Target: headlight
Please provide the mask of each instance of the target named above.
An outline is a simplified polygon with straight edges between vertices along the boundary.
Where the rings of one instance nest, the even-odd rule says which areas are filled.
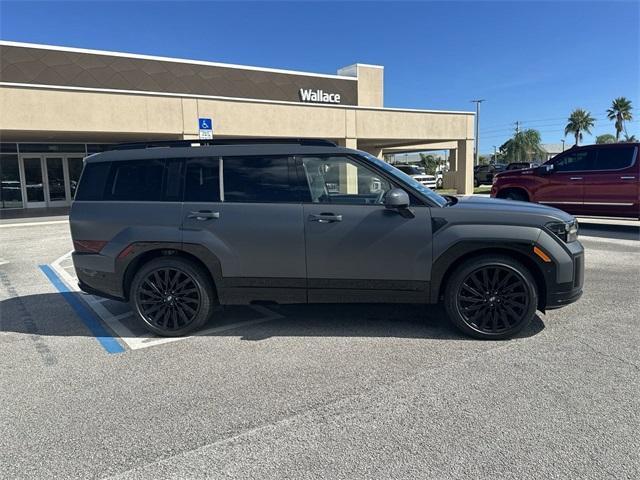
[[[547,224],[546,227],[562,240],[567,243],[569,243],[577,240],[578,236],[578,224],[577,220],[574,220],[570,222],[552,222]]]

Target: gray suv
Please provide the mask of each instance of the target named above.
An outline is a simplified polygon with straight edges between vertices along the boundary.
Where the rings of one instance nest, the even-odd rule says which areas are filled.
[[[577,222],[566,212],[535,204],[477,197],[457,198],[440,196],[407,175],[372,155],[319,140],[255,140],[127,144],[87,158],[70,215],[74,263],[81,290],[96,295],[130,302],[140,321],[152,332],[166,336],[181,336],[201,327],[214,316],[214,306],[258,302],[299,303],[384,302],[433,304],[443,302],[450,320],[465,333],[484,340],[512,337],[530,322],[536,311],[562,307],[581,297],[583,281],[583,247],[577,239]]]

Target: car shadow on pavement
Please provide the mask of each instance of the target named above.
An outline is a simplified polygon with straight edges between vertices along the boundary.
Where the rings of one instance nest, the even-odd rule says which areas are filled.
[[[249,341],[259,341],[274,337],[385,337],[427,339],[473,340],[457,331],[448,321],[442,306],[407,304],[312,304],[308,305],[268,305],[269,309],[282,317],[260,323],[246,324],[238,323],[238,327],[233,327],[233,317],[250,307],[234,306],[220,307],[217,312],[223,312],[231,328],[208,332],[206,330],[218,326],[215,315],[203,329],[201,336],[234,336]],[[93,336],[89,330],[59,294],[40,294],[10,298],[0,302],[0,331],[4,333],[32,334],[43,336]],[[530,325],[515,338],[533,337],[545,328],[543,321],[537,314]],[[151,336],[140,328],[141,336]]]

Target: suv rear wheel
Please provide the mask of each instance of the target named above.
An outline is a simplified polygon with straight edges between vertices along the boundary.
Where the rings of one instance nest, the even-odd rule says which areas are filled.
[[[445,292],[445,307],[451,322],[464,333],[479,339],[505,339],[513,336],[529,325],[536,311],[538,298],[535,281],[527,268],[519,262],[507,256],[492,255],[474,259],[458,267],[449,279]]]
[[[144,265],[135,275],[131,285],[130,300],[133,310],[147,329],[158,335],[171,337],[185,335],[203,326],[211,316],[215,300],[215,295],[209,277],[202,267],[186,259],[166,256],[154,259]]]

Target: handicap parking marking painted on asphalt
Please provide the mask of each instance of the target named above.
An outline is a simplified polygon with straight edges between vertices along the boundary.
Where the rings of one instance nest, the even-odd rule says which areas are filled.
[[[71,257],[70,251],[50,264],[51,269],[57,274],[70,290],[77,294],[111,331],[131,350],[135,350],[163,344],[175,342],[199,336],[215,335],[226,331],[285,318],[283,316],[261,305],[255,305],[220,308],[214,325],[197,332],[193,335],[180,337],[160,337],[149,333],[137,320],[128,303],[116,301],[87,294],[81,291],[77,285],[77,279]]]

